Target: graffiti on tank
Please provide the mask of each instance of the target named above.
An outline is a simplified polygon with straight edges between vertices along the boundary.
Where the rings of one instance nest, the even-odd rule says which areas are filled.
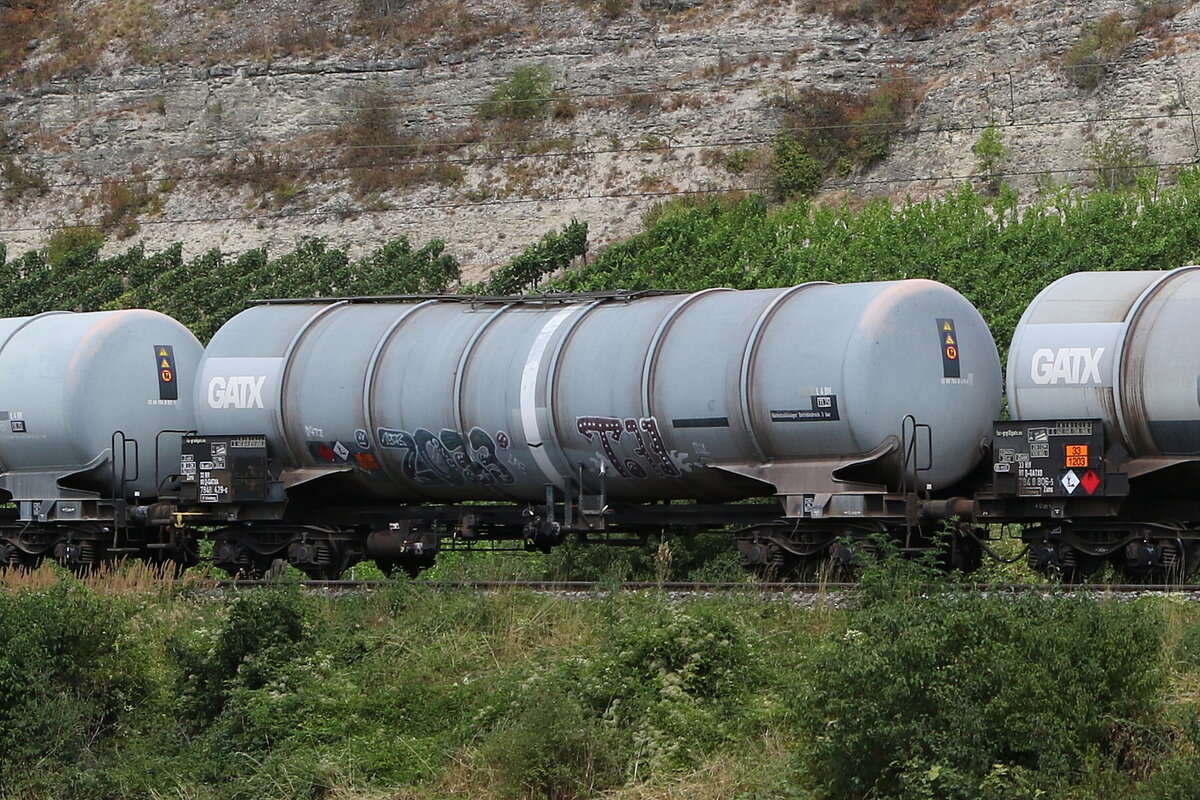
[[[632,478],[647,478],[650,473],[661,478],[672,478],[681,476],[682,472],[666,449],[654,417],[626,418],[595,416],[576,418],[577,431],[591,443],[599,439],[599,444],[609,462],[621,477]],[[633,445],[633,453],[640,459],[619,457],[614,448],[614,442]]]
[[[442,484],[459,486],[467,484],[513,484],[513,474],[497,457],[498,442],[487,432],[479,427],[472,427],[465,439],[460,432],[443,428],[438,434],[423,428],[411,432],[381,427],[377,431],[380,446],[386,449],[401,450],[400,468],[405,477],[419,484]],[[507,434],[500,434],[506,442]]]

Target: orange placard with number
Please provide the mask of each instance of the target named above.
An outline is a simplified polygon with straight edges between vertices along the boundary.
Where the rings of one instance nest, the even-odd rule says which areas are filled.
[[[1088,457],[1089,449],[1088,445],[1065,445],[1065,464],[1066,468],[1084,468],[1088,467],[1089,458]]]

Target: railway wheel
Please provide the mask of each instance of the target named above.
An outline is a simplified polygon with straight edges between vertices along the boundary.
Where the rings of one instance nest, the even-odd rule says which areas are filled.
[[[77,539],[73,540],[61,541],[54,547],[54,558],[62,566],[79,576],[84,576],[100,565],[113,560],[106,552],[104,544],[92,539]]]
[[[1181,580],[1186,581],[1196,574],[1197,570],[1200,570],[1200,541],[1188,540],[1184,540],[1182,543],[1184,549],[1183,570]]]
[[[1131,583],[1180,583],[1187,577],[1189,556],[1186,545],[1179,539],[1152,539],[1148,538],[1129,543],[1112,554],[1111,559],[1114,567]]]
[[[259,576],[252,574],[256,570],[252,553],[230,533],[222,533],[217,536],[214,542],[212,559],[215,567],[225,572],[232,578],[253,578]]]
[[[318,539],[293,541],[287,549],[287,562],[301,571],[311,580],[337,580],[345,570],[346,560],[344,550],[334,542]]]
[[[1105,564],[1104,557],[1095,555],[1072,549],[1073,558],[1068,563],[1064,563],[1061,568],[1061,578],[1064,583],[1073,584],[1084,583],[1097,574]]]
[[[34,570],[41,566],[45,556],[41,554],[35,554],[27,552],[11,542],[0,541],[0,569]]]

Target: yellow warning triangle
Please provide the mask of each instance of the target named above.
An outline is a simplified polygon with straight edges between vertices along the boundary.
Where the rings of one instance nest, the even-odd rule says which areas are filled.
[[[160,348],[158,354],[160,357],[164,357],[164,358],[168,356],[168,354],[165,348]]]
[[[948,320],[946,320],[943,325],[943,331],[951,331],[953,330],[951,322]]]
[[[169,369],[171,365],[170,365],[169,361],[164,358],[160,366]]]
[[[945,345],[951,345],[955,344],[955,341],[951,335],[947,334],[945,338]]]

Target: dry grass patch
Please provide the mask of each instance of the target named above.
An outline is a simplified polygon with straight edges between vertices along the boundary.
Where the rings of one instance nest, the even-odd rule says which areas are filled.
[[[875,22],[885,27],[926,30],[942,28],[972,7],[978,4],[980,0],[833,0],[829,2],[814,2],[810,1],[807,6],[808,13],[826,13],[844,21]]]
[[[468,160],[465,151],[470,145],[478,143],[482,136],[481,128],[471,125],[435,133],[402,131],[396,98],[387,90],[377,87],[357,94],[348,101],[345,121],[321,140],[319,147],[337,152],[335,163],[349,177],[353,191],[360,198],[372,197],[390,191],[425,185],[457,186],[465,183]]]
[[[0,76],[5,75],[17,68],[24,60],[32,42],[45,36],[52,30],[54,21],[65,4],[60,0],[13,0],[0,7]]]
[[[513,31],[513,21],[505,17],[480,14],[470,9],[464,0],[418,0],[414,2],[399,0],[358,0],[355,33],[385,44],[408,46],[417,44],[438,43],[452,50],[468,49],[485,41],[505,35]]]
[[[76,580],[92,591],[105,596],[142,595],[164,596],[186,588],[196,588],[210,584],[207,579],[190,575],[177,576],[171,566],[159,566],[140,561],[123,561],[102,564],[75,578],[57,564],[47,561],[34,569],[0,569],[0,589],[11,591],[43,591],[66,581]]]
[[[1135,26],[1125,23],[1119,12],[1112,12],[1085,27],[1080,38],[1061,59],[1060,66],[1070,81],[1081,88],[1092,89],[1098,86],[1105,76],[1109,64],[1117,59],[1126,47],[1137,36]]]

